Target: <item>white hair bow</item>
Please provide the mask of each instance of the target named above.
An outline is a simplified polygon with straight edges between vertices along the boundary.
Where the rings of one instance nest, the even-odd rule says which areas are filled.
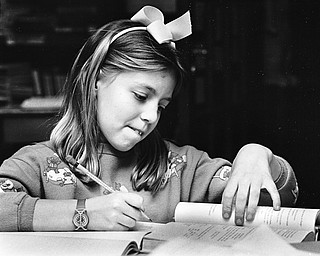
[[[140,22],[147,27],[133,27],[123,30],[113,37],[112,42],[122,35],[128,32],[136,30],[147,30],[154,38],[159,44],[172,42],[177,41],[186,37],[192,34],[191,23],[190,12],[188,11],[184,14],[178,18],[164,25],[164,15],[160,10],[155,7],[151,6],[145,6],[130,19],[133,21]]]

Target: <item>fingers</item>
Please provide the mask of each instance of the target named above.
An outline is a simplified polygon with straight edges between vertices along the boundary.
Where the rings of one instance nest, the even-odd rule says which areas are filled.
[[[253,221],[256,213],[256,208],[258,204],[260,196],[260,186],[257,185],[259,184],[251,184],[249,194],[248,203],[246,211],[246,220],[249,221]]]
[[[229,219],[232,214],[233,209],[235,213],[235,224],[240,226],[244,224],[244,218],[247,221],[253,221],[255,216],[260,197],[260,191],[264,186],[269,193],[273,201],[273,206],[274,210],[279,210],[281,205],[280,198],[279,194],[274,183],[272,182],[266,182],[266,185],[263,186],[258,183],[251,182],[246,182],[239,184],[227,186],[224,192],[222,200],[222,214],[224,219]]]
[[[140,196],[136,194],[132,193],[124,193],[124,199],[127,204],[137,209],[143,209],[143,198]]]
[[[237,184],[232,182],[234,181],[232,180],[230,180],[225,189],[223,193],[222,200],[222,214],[223,218],[228,219],[231,217],[233,205],[234,198],[236,194],[237,190]]]
[[[127,230],[135,226],[137,220],[141,218],[140,208],[142,208],[143,198],[137,194],[125,192],[116,192],[111,194],[103,196],[88,199],[87,204],[87,209],[90,220],[89,225],[92,230]]]
[[[273,203],[273,209],[276,210],[280,210],[281,205],[281,201],[279,193],[274,182],[271,182],[268,188],[267,189],[272,199]]]
[[[223,211],[222,213],[224,218],[227,219],[232,215],[232,211],[234,207],[235,215],[235,224],[238,225],[243,225],[244,221],[245,211],[247,206],[248,198],[250,195],[250,183],[246,181],[240,184],[234,183],[234,185],[232,180],[230,180],[231,184],[230,185],[229,183],[224,192],[222,201],[223,207],[222,206]]]
[[[120,212],[120,216],[124,216],[118,222],[126,226],[131,225],[128,227],[132,227],[132,224],[135,225],[135,221],[139,219],[140,219],[141,215],[140,209],[144,208],[143,207],[143,201],[142,197],[137,195],[138,194],[124,192],[126,193],[122,193],[121,197],[123,198],[123,201],[119,201],[120,204],[116,207],[119,211]],[[130,219],[134,221],[134,223],[130,220]]]
[[[249,184],[243,184],[245,185],[240,185],[237,192],[235,203],[235,224],[240,226],[243,225],[244,221],[245,211],[247,203],[248,197],[250,190]]]

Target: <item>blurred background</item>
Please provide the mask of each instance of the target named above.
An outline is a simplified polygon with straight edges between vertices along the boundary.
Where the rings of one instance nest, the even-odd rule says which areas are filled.
[[[175,141],[179,144],[191,144],[206,151],[213,157],[223,157],[232,161],[240,147],[247,143],[260,143],[270,148],[275,154],[285,157],[294,168],[300,187],[299,207],[320,208],[320,169],[318,165],[320,153],[320,55],[319,49],[320,17],[320,2],[315,0],[145,0],[46,0],[0,0],[0,163],[23,145],[49,138],[53,118],[56,114],[60,100],[59,94],[67,74],[79,49],[91,33],[102,25],[114,19],[129,18],[144,5],[153,5],[164,11],[166,23],[190,10],[193,24],[193,35],[175,45],[182,52],[186,68],[189,74],[179,98],[166,111],[160,122],[160,130],[163,136]]]

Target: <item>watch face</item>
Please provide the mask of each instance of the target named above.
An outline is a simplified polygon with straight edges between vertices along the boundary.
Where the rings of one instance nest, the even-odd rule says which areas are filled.
[[[80,229],[87,230],[86,228],[88,224],[89,220],[85,210],[83,211],[77,211],[74,216],[73,218],[73,222],[76,227],[75,231],[76,230]]]

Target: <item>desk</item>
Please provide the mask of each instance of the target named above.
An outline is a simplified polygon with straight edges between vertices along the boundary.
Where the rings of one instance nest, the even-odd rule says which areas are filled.
[[[48,139],[51,131],[53,127],[54,120],[53,119],[58,111],[54,109],[41,109],[29,110],[23,109],[19,107],[2,107],[0,110],[0,160],[1,162],[6,158],[10,156],[18,149],[22,146],[28,144],[35,142],[43,141]]]

